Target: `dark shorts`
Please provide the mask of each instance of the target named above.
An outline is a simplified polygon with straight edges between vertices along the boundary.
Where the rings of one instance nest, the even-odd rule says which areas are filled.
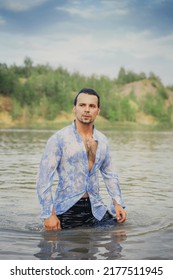
[[[62,229],[72,228],[86,226],[84,227],[99,226],[104,225],[108,223],[114,224],[116,221],[116,219],[107,211],[103,217],[101,221],[97,220],[93,215],[92,213],[91,206],[89,198],[81,198],[77,203],[64,213],[60,215],[56,216],[60,219]]]

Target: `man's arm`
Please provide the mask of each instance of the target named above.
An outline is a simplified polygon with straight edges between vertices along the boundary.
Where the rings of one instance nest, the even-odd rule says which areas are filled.
[[[59,163],[61,156],[61,151],[56,140],[55,135],[48,140],[48,141],[42,156],[39,167],[37,178],[37,193],[41,208],[41,218],[46,220],[50,218],[52,214],[53,204],[54,204],[52,192],[52,187],[54,179],[55,172]]]
[[[118,222],[123,223],[126,219],[126,213],[124,209],[124,205],[122,200],[121,191],[119,180],[117,175],[113,170],[110,153],[109,147],[109,143],[107,146],[107,149],[105,159],[101,167],[101,172],[109,194],[111,197],[113,202],[112,207],[112,211],[116,213],[116,217]]]

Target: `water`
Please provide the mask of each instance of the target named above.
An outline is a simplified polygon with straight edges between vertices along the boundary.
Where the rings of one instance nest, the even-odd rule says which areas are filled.
[[[126,223],[121,225],[109,226],[102,228],[73,229],[56,232],[45,232],[39,218],[40,210],[35,189],[35,183],[38,166],[43,149],[48,138],[55,131],[23,130],[0,130],[0,252],[0,258],[5,260],[10,259],[18,260],[27,259],[45,259],[49,260],[54,259],[101,259],[122,259],[126,260],[135,259],[173,259],[173,144],[172,146],[173,135],[173,131],[103,131],[109,139],[113,163],[121,182],[123,197],[128,215]],[[102,182],[102,194],[105,201],[108,202],[108,197]]]

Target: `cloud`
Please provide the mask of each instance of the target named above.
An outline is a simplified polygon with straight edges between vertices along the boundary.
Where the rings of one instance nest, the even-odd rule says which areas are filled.
[[[0,0],[0,8],[5,8],[3,9],[9,10],[15,12],[20,12],[29,10],[34,7],[38,6],[48,1],[48,0],[17,0],[13,1],[15,0]]]
[[[69,1],[69,4],[71,5],[61,7],[57,6],[56,9],[63,12],[67,13],[72,16],[79,16],[80,18],[87,19],[92,19],[99,20],[97,19],[103,20],[103,18],[105,18],[115,16],[123,16],[128,14],[130,12],[125,8],[124,4],[121,4],[121,5],[117,2],[101,1],[98,3],[93,4],[88,4],[87,7],[83,6],[81,1],[74,1],[72,6]],[[115,5],[116,3],[116,7]]]
[[[154,37],[152,37],[152,33],[149,31],[145,31],[143,32],[128,32],[122,36],[119,37],[117,41],[115,40],[113,44],[109,48],[109,49],[113,47],[119,49],[120,49],[132,55],[137,58],[142,59],[150,58],[156,56],[164,56],[164,58],[168,59],[173,60],[172,52],[173,38],[173,33],[166,36]]]
[[[144,72],[153,71],[167,82],[172,80],[170,69],[172,68],[173,62],[172,50],[173,40],[173,21],[170,15],[167,19],[168,1],[154,0],[150,1],[122,0],[101,0],[91,1],[51,0],[9,1],[4,1],[0,0],[0,7],[8,10],[2,10],[0,17],[1,39],[1,55],[4,63],[14,63],[21,64],[25,56],[31,57],[35,64],[40,63],[42,64],[47,63],[55,67],[61,65],[71,71],[77,71],[89,75],[93,73],[107,75],[114,78],[122,65],[127,69],[131,70]],[[165,12],[162,16],[162,10],[163,6]]]
[[[92,18],[94,17],[93,13],[93,9],[91,8],[90,8],[83,10],[79,9],[81,8],[73,7],[56,7],[57,10],[62,11],[69,14],[73,16],[78,16],[82,18],[86,18],[87,19]]]
[[[6,23],[5,19],[1,16],[0,17],[0,27],[5,25]]]
[[[123,1],[116,0],[112,1],[103,0],[101,1],[102,7],[102,15],[103,17],[116,16],[125,16],[129,14],[130,12],[129,2],[125,0]]]

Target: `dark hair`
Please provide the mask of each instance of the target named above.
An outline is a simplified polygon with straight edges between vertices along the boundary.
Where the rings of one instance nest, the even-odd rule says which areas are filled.
[[[83,93],[96,96],[98,99],[98,107],[100,107],[100,97],[96,91],[90,88],[84,88],[80,90],[76,96],[74,100],[74,105],[75,107],[77,103],[77,99],[80,94]]]

